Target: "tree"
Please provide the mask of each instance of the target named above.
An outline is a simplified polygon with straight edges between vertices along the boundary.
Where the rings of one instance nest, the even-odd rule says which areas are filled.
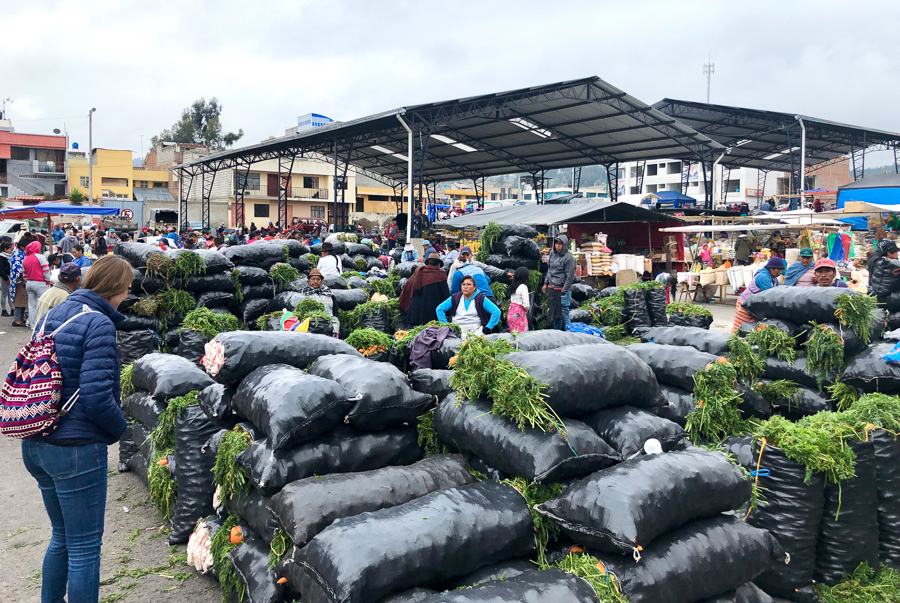
[[[73,187],[70,192],[68,198],[71,205],[81,206],[87,199],[87,197],[78,187]]]
[[[202,143],[212,150],[222,150],[231,146],[243,136],[243,130],[239,129],[237,133],[231,132],[223,134],[220,117],[223,107],[214,96],[209,101],[201,97],[189,107],[183,110],[181,117],[172,127],[164,130],[159,134],[151,139],[153,145],[163,141],[182,143]]]

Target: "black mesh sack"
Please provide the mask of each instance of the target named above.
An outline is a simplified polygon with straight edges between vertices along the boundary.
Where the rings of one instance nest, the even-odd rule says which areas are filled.
[[[799,387],[793,395],[785,399],[777,400],[772,403],[773,413],[783,416],[793,421],[797,421],[803,417],[812,415],[822,411],[831,411],[835,410],[834,405],[828,397],[817,390],[804,387]]]
[[[246,588],[246,600],[250,603],[283,603],[287,589],[285,584],[278,584],[278,577],[274,571],[268,569],[269,545],[257,535],[246,534],[243,542],[228,553],[227,557],[233,566],[239,578]]]
[[[873,434],[875,451],[876,473],[878,496],[879,560],[883,564],[896,569],[900,567],[900,440],[885,430],[876,430]]]
[[[491,482],[483,482],[435,492],[401,505],[343,519],[327,528],[301,549],[297,550],[279,566],[291,585],[303,594],[304,603],[362,603],[413,587],[425,585],[469,573],[482,566],[529,554],[534,546],[533,524],[530,511],[522,496],[512,487]]]
[[[805,340],[809,326],[805,324],[799,324],[779,319],[765,318],[758,321],[752,321],[743,323],[739,329],[738,336],[743,337],[750,332],[754,332],[759,326],[773,326],[791,336],[797,338],[798,344]]]
[[[368,302],[368,297],[366,291],[361,289],[348,289],[344,290],[334,289],[331,292],[339,309],[347,311],[353,310],[356,306]]]
[[[232,262],[223,254],[214,250],[171,249],[163,252],[165,256],[175,261],[181,255],[187,253],[193,253],[201,257],[204,263],[205,269],[204,274],[211,275],[226,272],[230,272],[234,266]]]
[[[123,333],[138,332],[150,332],[159,333],[161,330],[159,320],[153,316],[142,316],[129,314],[124,316],[124,319],[116,323],[117,332]]]
[[[136,421],[132,426],[132,433],[133,443],[144,456],[149,459],[154,456],[155,448],[152,442],[151,437],[152,427],[146,426]]]
[[[172,528],[169,538],[169,545],[187,543],[197,521],[214,513],[212,501],[215,490],[212,471],[215,461],[201,454],[201,447],[217,430],[198,405],[190,405],[175,420],[175,453],[178,469],[174,476],[178,493],[171,523]]]
[[[525,478],[530,482],[555,482],[568,477],[582,476],[609,466],[621,460],[617,452],[584,423],[572,420],[566,420],[566,440],[555,431],[545,432],[538,429],[527,429],[524,433],[511,420],[491,414],[491,403],[481,400],[463,402],[457,406],[457,394],[452,394],[444,399],[434,414],[434,427],[440,437],[451,449],[474,455],[507,474]]]
[[[331,355],[321,357],[308,369],[309,374],[339,383],[356,401],[347,414],[347,421],[359,429],[378,430],[405,422],[412,422],[435,405],[434,397],[413,390],[405,376],[398,368],[390,364],[346,355]]]
[[[895,394],[900,393],[900,364],[886,362],[883,357],[896,346],[896,342],[871,343],[864,351],[850,360],[840,380],[869,393],[877,392],[889,394]]]
[[[214,425],[220,428],[229,429],[234,426],[236,417],[231,406],[231,400],[235,392],[234,388],[227,388],[221,384],[215,383],[208,386],[201,391],[197,397],[198,404],[203,411]]]
[[[214,433],[201,447],[201,451],[203,455],[214,459],[216,458],[221,439],[227,430],[223,428]],[[250,437],[250,441],[265,439],[265,435],[250,423],[245,421],[236,424],[232,429],[239,429],[247,433]]]
[[[273,282],[267,271],[258,267],[250,266],[239,266],[234,269],[237,273],[237,277],[243,288],[253,285],[267,284]]]
[[[717,596],[704,599],[698,603],[773,603],[773,598],[760,589],[756,585],[751,582],[744,585],[735,590]]]
[[[310,322],[307,329],[308,333],[323,335],[331,335],[334,331],[333,323],[330,319],[318,317],[310,318]]]
[[[137,295],[133,293],[129,292],[124,299],[117,308],[117,311],[124,314],[132,313],[133,305],[147,298],[143,295]]]
[[[246,492],[236,490],[230,498],[224,495],[223,500],[226,510],[230,513],[239,517],[267,542],[274,540],[275,532],[280,526],[274,514],[269,508],[271,498],[262,496],[255,488],[250,487]]]
[[[238,455],[237,460],[249,475],[252,483],[263,496],[271,496],[291,482],[311,476],[366,471],[394,465],[408,465],[420,459],[423,454],[417,443],[417,431],[415,427],[405,426],[395,427],[377,432],[364,432],[347,425],[342,425],[320,437],[291,449],[273,450],[267,446],[266,440],[256,440],[245,450]]]
[[[667,300],[665,290],[661,287],[653,289],[648,289],[645,294],[646,305],[651,325],[655,327],[668,325],[668,317],[666,313]]]
[[[437,591],[428,588],[418,587],[394,594],[393,594],[379,600],[377,603],[421,603],[433,595],[437,595]]]
[[[844,288],[822,287],[793,287],[781,286],[762,291],[751,296],[743,303],[743,308],[754,316],[779,319],[787,321],[794,321],[801,317],[808,322],[824,323],[833,322],[835,317],[835,312],[838,308],[838,295],[858,295],[858,292]]]
[[[487,257],[484,263],[509,271],[513,271],[519,267],[524,267],[530,270],[536,270],[539,264],[539,260],[525,256],[511,256],[492,254]]]
[[[678,424],[670,420],[656,416],[648,411],[627,406],[621,406],[598,411],[584,418],[584,423],[593,429],[603,440],[609,444],[625,459],[642,453],[644,444],[650,438],[658,440],[666,453],[682,446],[687,435]]]
[[[515,235],[499,238],[493,245],[490,252],[495,255],[510,256],[518,256],[524,258],[528,258],[537,261],[541,261],[541,253],[537,244],[531,239]]]
[[[592,319],[592,315],[589,311],[577,308],[569,310],[569,322],[578,322],[586,324],[590,324]]]
[[[355,270],[357,267],[353,258],[348,255],[344,254],[339,256],[342,266],[344,270]]]
[[[574,283],[571,288],[572,296],[572,300],[580,303],[591,299],[599,292],[589,285]]]
[[[161,290],[168,288],[168,284],[164,278],[158,276],[146,275],[145,269],[134,269],[134,278],[130,290],[140,295],[147,294],[153,294]]]
[[[753,469],[759,468],[770,471],[759,476],[758,483],[765,496],[752,511],[747,519],[747,524],[770,531],[790,556],[790,564],[774,564],[753,580],[760,587],[770,595],[797,600],[797,591],[805,589],[808,593],[813,578],[819,529],[823,514],[824,504],[825,480],[821,474],[813,474],[805,484],[806,471],[805,467],[787,458],[782,450],[771,445],[766,445],[760,458],[760,442],[755,442],[753,457]]]
[[[457,455],[435,455],[408,466],[390,467],[358,473],[333,474],[322,477],[312,477],[292,482],[271,498],[269,505],[280,524],[293,539],[294,546],[301,549],[316,535],[339,519],[400,505],[438,490],[466,485],[474,481],[468,472],[465,460]]]
[[[181,288],[186,291],[194,293],[200,293],[212,291],[216,291],[232,293],[236,292],[236,285],[229,273],[224,272],[216,274],[195,275],[182,279]]]
[[[122,411],[126,415],[141,423],[152,431],[158,423],[158,419],[160,414],[165,411],[167,405],[163,402],[158,401],[148,394],[138,392],[129,396],[122,401]]]
[[[389,334],[393,333],[389,312],[385,307],[379,310],[371,311],[366,310],[361,313],[358,329],[371,328]]]
[[[584,580],[560,569],[539,570],[533,569],[535,564],[531,564],[531,570],[501,579],[490,580],[467,589],[449,591],[427,599],[427,603],[474,603],[478,602],[505,603],[533,603],[596,602],[597,597],[593,588]]]
[[[619,288],[616,286],[611,286],[603,289],[599,291],[596,297],[599,299],[611,296],[617,292]]]
[[[239,331],[218,334],[211,343],[221,347],[224,355],[224,362],[221,367],[206,368],[217,381],[226,385],[235,386],[254,370],[259,367],[271,364],[286,364],[298,368],[305,368],[314,362],[320,356],[331,354],[346,354],[354,356],[361,356],[358,351],[345,342],[328,336],[315,334],[292,332],[253,332]]]
[[[242,295],[244,300],[257,299],[272,299],[275,295],[275,286],[273,282],[269,282],[253,285],[242,286]]]
[[[524,224],[500,224],[501,232],[498,238],[503,239],[508,237],[517,236],[529,239],[533,239],[538,236],[538,231],[532,226]]]
[[[640,562],[636,563],[631,557],[603,555],[601,560],[609,571],[616,577],[630,603],[691,603],[738,587],[750,581],[768,566],[784,564],[785,556],[777,540],[769,533],[734,518],[721,516],[696,520],[660,537],[641,554]]]
[[[686,417],[696,406],[692,391],[688,391],[676,387],[664,385],[660,385],[659,388],[664,404],[660,406],[653,407],[646,409],[658,416],[672,421],[682,427],[686,426]]]
[[[291,257],[288,264],[302,273],[308,273],[312,267],[311,263],[304,257]]]
[[[855,477],[837,484],[827,484],[825,488],[825,504],[818,537],[814,575],[816,581],[833,586],[842,580],[844,576],[851,573],[863,562],[874,568],[878,567],[879,555],[879,539],[877,515],[878,505],[875,451],[873,441],[857,442],[849,445],[855,454]]]
[[[345,243],[345,247],[346,253],[352,256],[355,255],[370,256],[378,254],[371,246],[359,243]]]
[[[368,291],[370,288],[369,282],[360,277],[356,276],[351,276],[345,280],[350,289],[360,289]]]
[[[808,388],[817,390],[818,386],[815,375],[807,373],[807,358],[805,354],[798,354],[794,362],[790,363],[780,360],[773,356],[766,357],[766,365],[763,372],[763,377],[773,380],[784,379]],[[823,386],[827,386],[834,382],[834,375],[829,375],[826,379]],[[842,380],[846,381],[846,373]]]
[[[255,328],[256,321],[266,312],[269,300],[265,299],[245,299],[242,303],[238,305],[236,315],[241,319],[244,324],[253,326]]]
[[[526,369],[529,374],[548,386],[543,392],[546,396],[546,402],[562,417],[579,417],[607,407],[626,405],[641,407],[658,406],[661,402],[658,384],[651,368],[634,354],[615,345],[575,345],[547,352],[515,352],[505,357],[513,363]]]
[[[495,336],[487,336],[490,341],[493,337],[505,339],[511,342],[515,350],[525,352],[553,350],[576,345],[613,345],[605,339],[582,333],[553,330],[538,330],[521,333],[514,337],[510,334],[499,334]]]
[[[347,412],[354,405],[353,395],[336,382],[284,364],[273,364],[258,368],[243,380],[231,400],[232,407],[236,413],[250,421],[267,435],[269,444],[273,450],[285,449],[316,438],[340,424]]]
[[[694,374],[699,371],[703,371],[707,365],[716,362],[717,357],[713,355],[688,346],[667,345],[650,343],[638,343],[627,345],[626,349],[633,353],[652,369],[659,383],[678,387],[687,390],[694,390]]]
[[[148,481],[149,460],[144,454],[139,451],[130,458],[128,465],[128,470],[135,473],[143,484],[147,487]]]
[[[298,258],[310,253],[310,248],[294,238],[275,241],[283,247],[287,246],[290,258]]]
[[[417,262],[403,262],[395,266],[395,269],[399,271],[401,278],[410,278],[417,268],[422,265]]]
[[[323,280],[323,284],[330,289],[335,290],[347,290],[348,286],[345,280],[341,276],[331,275],[327,275]]]
[[[212,383],[212,379],[195,364],[185,358],[172,354],[163,354],[156,353],[145,355],[133,364],[132,383],[136,392],[146,392],[155,398],[162,400],[182,396],[194,390],[201,390]]]
[[[124,472],[129,470],[129,463],[131,459],[139,450],[134,441],[133,432],[133,426],[126,415],[127,427],[120,437],[119,442],[119,449],[118,472]]]
[[[130,364],[147,354],[155,352],[157,344],[157,336],[154,332],[147,330],[129,332],[119,331],[116,332],[116,346],[120,361],[123,367]]]
[[[246,265],[268,269],[267,264],[271,264],[272,262],[285,261],[284,241],[259,241],[249,245],[230,246],[222,254],[233,263],[236,266]]]
[[[624,298],[624,303],[622,313],[622,318],[626,329],[630,334],[636,329],[646,328],[651,326],[649,313],[648,314],[644,292],[638,289],[628,289],[623,292]]]
[[[171,349],[172,354],[179,356],[188,360],[193,364],[197,365],[205,353],[206,337],[199,331],[188,329],[183,329],[170,333],[175,333],[175,338],[177,342]]]
[[[727,341],[729,337],[723,333],[695,327],[677,326],[655,326],[641,332],[640,336],[642,341],[675,346],[690,346],[704,352],[718,356],[727,356],[729,352]]]
[[[441,590],[447,590],[468,589],[489,582],[507,580],[536,569],[535,563],[525,557],[517,559],[509,559],[496,564],[485,566],[466,575],[455,578],[440,585]]]
[[[222,291],[207,291],[199,294],[196,297],[196,307],[219,308],[227,308],[229,305],[235,298],[233,293]]]
[[[133,267],[138,268],[146,266],[147,261],[151,255],[162,252],[160,246],[134,242],[118,242],[115,246],[113,251],[114,255],[120,256],[129,262]]]
[[[694,519],[714,516],[726,511],[738,509],[751,498],[751,483],[723,454],[692,447],[688,450],[643,456],[625,461],[612,468],[597,472],[575,483],[559,496],[536,507],[537,512],[551,519],[578,543],[599,551],[640,556],[641,546],[645,551],[659,537]]]
[[[482,269],[488,277],[492,283],[497,282],[507,285],[511,284],[512,280],[509,276],[509,270],[504,268],[500,268],[489,264],[485,264]]]
[[[712,317],[699,314],[686,314],[679,312],[668,312],[668,326],[675,326],[693,327],[703,329],[709,329],[713,321]]]
[[[741,412],[742,419],[747,420],[751,418],[757,418],[766,419],[770,417],[772,413],[772,409],[764,397],[747,386],[739,383],[736,389],[741,397],[738,407]]]
[[[471,468],[475,471],[485,475],[490,480],[497,482],[501,482],[504,480],[509,478],[509,475],[491,466],[481,459],[475,456],[469,456],[468,461]]]
[[[446,396],[453,392],[451,384],[452,370],[424,369],[417,369],[409,372],[409,377],[411,385],[414,390],[428,394],[435,397],[437,401],[443,400]]]

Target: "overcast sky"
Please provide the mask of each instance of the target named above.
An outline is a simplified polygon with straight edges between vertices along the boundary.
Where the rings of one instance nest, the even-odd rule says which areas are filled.
[[[364,0],[340,1],[194,0],[62,2],[3,1],[3,44],[0,53],[0,98],[13,98],[7,108],[17,132],[47,133],[64,128],[83,148],[87,148],[87,111],[95,106],[94,146],[140,151],[142,143],[172,124],[195,98],[216,96],[223,105],[224,130],[245,129],[238,147],[283,133],[303,113],[318,112],[343,121],[406,105],[470,96],[595,75],[650,104],[664,97],[703,101],[707,93],[703,67],[709,56],[715,65],[710,101],[723,104],[798,113],[886,130],[900,131],[900,53],[896,42],[900,5],[896,0],[832,1],[622,1]]]

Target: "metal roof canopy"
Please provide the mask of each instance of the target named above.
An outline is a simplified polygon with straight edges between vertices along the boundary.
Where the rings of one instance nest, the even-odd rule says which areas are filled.
[[[169,192],[167,188],[163,187],[148,188],[146,187],[133,187],[133,193],[136,201],[146,202],[159,201],[165,201],[174,202],[175,200]]]
[[[802,129],[805,128],[806,172],[840,160],[849,155],[852,159],[855,180],[862,178],[866,150],[894,150],[895,172],[898,168],[898,148],[900,144],[900,134],[840,123],[803,115],[677,100],[666,98],[652,105],[656,109],[683,122],[729,149],[720,163],[727,167],[751,167],[766,171],[777,170],[799,174]]]
[[[597,202],[591,203],[548,205],[517,205],[492,208],[432,224],[436,228],[447,228],[460,229],[468,227],[484,227],[490,222],[501,224],[552,225],[569,222],[590,223],[621,222],[678,222],[678,218],[648,210],[623,202]]]

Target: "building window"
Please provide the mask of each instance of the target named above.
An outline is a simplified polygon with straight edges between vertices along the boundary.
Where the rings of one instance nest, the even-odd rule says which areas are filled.
[[[740,179],[729,179],[726,185],[726,189],[728,193],[739,193],[741,189],[740,184]]]
[[[319,189],[319,177],[303,176],[303,188],[310,189]]]
[[[676,174],[682,174],[682,162],[673,162],[668,164],[667,165],[667,174],[671,175]]]
[[[128,178],[114,178],[102,177],[101,180],[103,186],[109,186],[128,187]]]
[[[689,183],[690,188],[691,187],[697,187],[699,186],[699,182],[697,181],[693,181]]]
[[[647,166],[647,175],[650,176],[657,176],[658,174],[658,168],[656,164],[652,164]]]
[[[617,179],[624,179],[625,177],[625,170],[624,168],[620,168],[618,169],[617,170]]]
[[[630,189],[630,194],[635,195],[640,193],[639,187],[635,186],[631,186]]]
[[[646,186],[646,192],[649,193],[653,193],[655,194],[659,189],[658,190],[658,185],[652,184]]]
[[[313,218],[325,219],[326,215],[325,211],[326,207],[322,205],[314,205],[310,207],[310,217]]]
[[[80,185],[83,187],[89,187],[89,177],[85,176],[80,176]]]
[[[167,183],[165,182],[154,182],[153,184],[153,188],[165,188],[167,187]]]
[[[270,207],[268,203],[263,204],[254,204],[254,218],[266,218],[270,217]]]
[[[246,188],[250,190],[260,190],[260,174],[256,173],[247,174],[239,172],[235,172],[235,190],[239,191],[241,188],[246,176],[246,180],[247,184]]]
[[[631,168],[631,177],[634,178],[641,177],[643,174],[643,166],[635,166]]]
[[[531,194],[524,194],[523,196],[523,200],[531,200],[532,198]]]
[[[10,160],[21,160],[26,161],[30,160],[30,149],[22,147],[18,147],[12,146],[11,151]]]

